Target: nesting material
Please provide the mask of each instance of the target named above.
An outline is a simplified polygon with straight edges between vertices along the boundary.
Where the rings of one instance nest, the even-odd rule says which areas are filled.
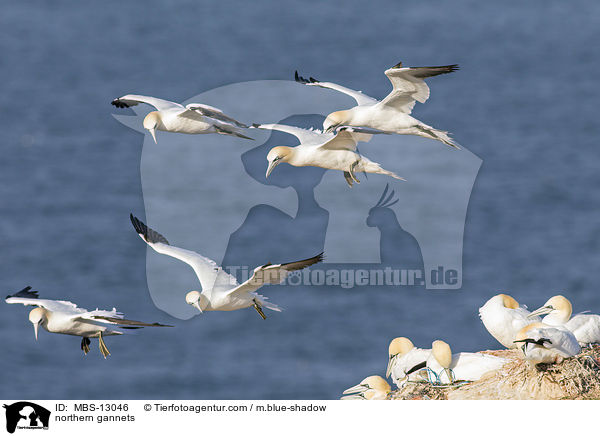
[[[566,359],[561,363],[536,366],[522,359],[520,351],[516,350],[503,350],[485,351],[486,354],[491,354],[511,360],[499,370],[484,375],[479,381],[461,385],[443,387],[420,383],[409,383],[403,388],[392,392],[391,399],[432,399],[436,400],[475,399],[501,400],[506,399],[540,399],[544,400],[563,399],[600,399],[600,345],[594,345],[592,349],[586,348],[577,356]]]

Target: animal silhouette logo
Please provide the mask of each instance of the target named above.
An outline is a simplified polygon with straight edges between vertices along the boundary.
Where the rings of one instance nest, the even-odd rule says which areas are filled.
[[[37,404],[30,402],[22,401],[8,405],[4,404],[6,419],[6,428],[9,433],[14,433],[17,428],[22,429],[48,429],[51,412],[45,408]]]
[[[370,176],[350,189],[339,171],[282,165],[266,179],[268,152],[275,146],[298,146],[298,139],[286,133],[254,129],[245,131],[254,141],[227,135],[191,135],[161,132],[158,145],[143,127],[143,120],[150,109],[139,104],[130,109],[136,115],[114,114],[117,121],[145,135],[141,152],[140,173],[147,222],[172,241],[212,259],[234,274],[276,259],[290,259],[298,252],[325,252],[330,269],[359,271],[368,265],[378,268],[384,265],[398,271],[422,271],[419,285],[429,289],[460,289],[462,285],[463,238],[470,195],[482,161],[465,147],[458,151],[429,139],[411,135],[376,134],[359,150],[407,180],[402,182],[380,175]],[[301,86],[294,81],[261,80],[231,84],[206,91],[189,100],[221,108],[233,117],[246,123],[279,123],[308,128],[322,125],[325,115],[346,105],[348,96],[321,92],[317,87]],[[146,259],[148,288],[154,304],[175,318],[188,319],[198,314],[182,302],[187,291],[197,286],[197,279],[191,268],[150,251]]]

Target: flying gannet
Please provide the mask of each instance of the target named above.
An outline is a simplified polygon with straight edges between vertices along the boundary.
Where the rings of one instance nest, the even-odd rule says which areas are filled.
[[[515,343],[520,346],[525,359],[530,361],[535,364],[542,363],[560,363],[563,359],[577,355],[581,352],[581,348],[574,335],[567,328],[549,326],[540,322],[536,322],[522,328],[516,335]]]
[[[480,353],[476,353],[462,352],[453,354],[449,345],[445,341],[437,340],[432,343],[431,354],[427,361],[427,366],[430,377],[430,381],[436,384],[451,384],[457,381],[477,381],[486,373],[492,371],[496,371],[509,361],[506,359],[491,355]]]
[[[429,67],[402,67],[402,63],[397,64],[384,72],[394,87],[390,94],[380,101],[362,93],[331,82],[321,82],[314,78],[304,79],[295,72],[295,80],[300,83],[311,86],[317,86],[334,90],[348,95],[356,100],[357,106],[347,110],[337,111],[329,114],[323,124],[324,131],[329,131],[343,125],[361,127],[368,127],[392,133],[414,135],[420,136],[440,141],[450,146],[459,149],[458,145],[452,140],[447,132],[438,130],[410,116],[416,102],[424,103],[429,97],[430,91],[424,79],[458,70],[458,65],[453,65]]]
[[[323,260],[323,253],[308,259],[282,264],[274,265],[270,263],[255,268],[251,277],[242,284],[238,284],[236,278],[227,273],[212,260],[192,251],[170,245],[166,238],[146,225],[131,214],[130,219],[139,236],[154,250],[159,253],[176,258],[190,265],[198,277],[202,288],[201,292],[193,290],[187,293],[185,299],[186,303],[193,306],[202,313],[206,311],[230,311],[253,307],[263,319],[267,319],[262,309],[263,306],[273,311],[281,311],[280,306],[267,302],[267,298],[255,292],[265,284],[275,284],[282,283],[290,272],[303,269]]]
[[[371,161],[357,152],[357,142],[370,140],[372,134],[383,132],[371,129],[350,127],[341,127],[334,133],[325,133],[318,130],[310,130],[282,124],[254,124],[253,128],[281,131],[296,136],[301,143],[294,147],[278,146],[271,149],[267,155],[268,167],[266,173],[267,178],[276,166],[283,162],[299,167],[304,166],[312,166],[343,171],[344,177],[350,188],[354,182],[360,183],[355,175],[355,171],[387,175],[400,180],[404,179],[389,171],[385,170],[377,163]]]
[[[391,392],[391,387],[381,376],[373,375],[362,380],[359,384],[347,389],[343,393],[344,396],[339,399],[343,400],[387,400]]]
[[[99,338],[99,348],[104,358],[111,354],[103,340],[103,336],[120,335],[126,333],[121,329],[136,329],[144,327],[173,327],[157,323],[147,323],[125,319],[121,313],[117,312],[115,308],[110,311],[97,309],[92,311],[77,307],[74,303],[67,301],[44,299],[39,299],[37,291],[32,291],[30,285],[17,293],[6,297],[6,304],[22,304],[26,306],[38,306],[29,313],[29,320],[33,324],[36,341],[38,337],[38,330],[40,325],[49,332],[77,336],[82,336],[81,347],[85,355],[89,352],[90,338]]]
[[[155,142],[157,143],[156,130],[189,134],[201,134],[214,133],[231,135],[247,139],[254,139],[240,133],[240,129],[249,127],[248,126],[224,114],[220,109],[207,105],[195,103],[187,104],[184,108],[181,104],[149,96],[135,95],[126,95],[112,101],[111,104],[119,108],[128,108],[143,103],[153,106],[158,110],[149,113],[143,120],[143,127],[150,132]]]
[[[540,321],[540,318],[530,313],[524,306],[520,306],[518,302],[511,296],[504,294],[498,294],[487,301],[479,310],[480,317],[484,325],[490,334],[504,346],[508,348],[517,348],[517,344],[514,343],[515,336],[522,328],[531,323],[536,321]]]
[[[570,301],[565,297],[561,295],[557,295],[552,297],[540,308],[532,312],[531,316],[546,315],[541,321],[546,325],[564,327],[573,333],[580,345],[585,345],[600,342],[600,315],[594,314],[581,313],[571,317],[572,311],[572,306]]]
[[[409,381],[420,381],[428,379],[423,376],[421,369],[425,368],[426,362],[430,355],[432,349],[423,349],[415,347],[413,343],[408,338],[402,337],[397,337],[390,342],[388,349],[388,364],[386,372],[386,377],[391,377],[396,386],[401,388]]]

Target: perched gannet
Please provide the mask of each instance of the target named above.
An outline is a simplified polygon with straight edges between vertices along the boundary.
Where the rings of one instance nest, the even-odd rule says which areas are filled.
[[[432,344],[431,354],[427,361],[427,367],[430,372],[430,381],[439,384],[450,384],[456,381],[477,381],[486,373],[492,371],[496,371],[509,361],[507,359],[480,353],[472,353],[464,352],[452,354],[450,346],[446,342],[439,340],[435,340]]]
[[[105,359],[110,353],[103,340],[103,336],[120,335],[125,333],[122,329],[136,329],[144,327],[172,327],[156,323],[147,323],[124,319],[122,314],[114,308],[110,311],[96,309],[92,311],[77,307],[74,303],[67,301],[39,299],[37,291],[31,291],[31,287],[29,286],[17,293],[6,297],[6,303],[11,304],[22,304],[26,306],[39,306],[30,312],[29,319],[33,325],[36,341],[38,337],[38,331],[40,324],[47,332],[78,336],[82,336],[81,347],[85,355],[89,352],[90,338],[98,338],[100,350]]]
[[[515,341],[521,348],[525,359],[535,363],[560,363],[563,359],[577,355],[581,352],[581,348],[575,337],[569,330],[559,327],[552,327],[540,322],[536,322],[524,327],[517,333]]]
[[[325,133],[318,130],[310,130],[297,127],[279,124],[254,124],[253,128],[281,131],[295,136],[300,140],[300,144],[294,147],[278,146],[271,149],[267,155],[268,165],[266,176],[267,178],[275,167],[283,162],[299,167],[304,166],[312,166],[343,171],[346,182],[351,187],[354,182],[360,183],[355,175],[355,171],[387,175],[400,180],[404,179],[389,171],[382,169],[379,164],[371,161],[357,152],[357,141],[368,141],[373,133],[383,133],[370,129],[347,127],[341,127],[334,133]]]
[[[151,134],[156,143],[156,130],[189,134],[200,134],[215,133],[231,135],[247,139],[253,139],[240,133],[240,129],[249,127],[224,114],[220,109],[207,105],[195,103],[187,104],[184,108],[181,104],[149,96],[135,95],[126,95],[112,101],[111,104],[119,108],[127,108],[142,103],[150,105],[158,109],[149,113],[143,120],[143,125]]]
[[[430,67],[402,67],[401,62],[384,72],[394,87],[392,92],[381,101],[354,90],[329,82],[321,82],[311,77],[307,80],[295,73],[295,81],[307,85],[328,88],[348,95],[356,100],[358,105],[348,110],[337,111],[329,114],[323,124],[324,131],[329,131],[343,125],[361,127],[368,127],[392,133],[415,135],[437,140],[458,149],[458,145],[451,139],[447,132],[438,130],[410,116],[416,101],[423,103],[429,98],[430,90],[424,79],[458,70],[458,65],[453,65]]]
[[[267,298],[255,292],[264,285],[281,283],[291,271],[300,270],[323,260],[323,253],[308,259],[282,264],[273,265],[269,263],[255,268],[252,276],[244,283],[238,284],[236,278],[227,273],[213,261],[193,251],[171,246],[165,237],[147,226],[141,221],[132,215],[130,215],[131,222],[139,235],[147,244],[157,252],[180,260],[191,266],[199,279],[202,288],[201,292],[195,291],[188,292],[185,297],[186,303],[193,306],[202,313],[206,311],[230,311],[253,307],[264,320],[266,317],[262,309],[263,306],[274,311],[282,311],[277,305],[267,302]]]
[[[416,381],[427,380],[423,376],[420,370],[426,367],[426,362],[430,355],[432,349],[423,349],[415,347],[413,343],[408,338],[402,337],[397,337],[390,342],[388,349],[388,354],[389,358],[386,373],[386,377],[391,377],[393,382],[400,388],[404,386],[407,381]]]
[[[504,294],[499,294],[488,300],[479,310],[480,317],[484,325],[490,334],[504,346],[508,348],[517,348],[517,345],[513,342],[517,333],[525,326],[535,321],[540,321],[540,318],[535,316],[530,317],[531,313],[523,306],[520,306],[518,302],[511,296]]]
[[[600,343],[600,315],[581,313],[576,315],[571,318],[572,310],[571,302],[565,297],[560,294],[551,298],[540,308],[532,312],[531,316],[542,315],[546,315],[541,321],[546,325],[564,327],[573,333],[580,345],[585,345],[593,343]]]
[[[339,399],[346,400],[387,400],[391,392],[391,387],[381,376],[373,375],[362,380],[359,384],[345,390],[342,397]]]

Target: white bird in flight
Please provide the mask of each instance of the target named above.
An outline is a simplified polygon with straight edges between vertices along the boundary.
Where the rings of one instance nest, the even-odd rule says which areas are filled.
[[[247,139],[254,139],[240,133],[240,129],[249,127],[248,126],[226,115],[219,109],[205,104],[191,103],[184,106],[178,103],[149,96],[135,95],[126,95],[112,101],[111,104],[119,108],[128,108],[143,103],[153,106],[158,110],[149,113],[143,120],[143,127],[150,132],[155,142],[157,142],[156,130],[189,134],[203,134],[214,133],[231,135]]]
[[[317,86],[334,90],[348,95],[356,100],[357,106],[347,110],[337,111],[329,114],[323,124],[324,131],[329,131],[339,126],[345,126],[368,127],[392,133],[422,136],[427,138],[441,141],[445,144],[458,149],[458,144],[449,136],[448,132],[438,130],[418,120],[410,115],[416,102],[424,103],[429,97],[430,91],[424,79],[458,70],[458,65],[453,65],[429,67],[402,67],[402,63],[397,64],[384,72],[393,86],[393,90],[381,101],[366,95],[362,93],[331,82],[321,82],[311,77],[307,80],[295,73],[295,80],[300,83],[311,86]]]
[[[502,294],[498,294],[487,301],[479,310],[480,317],[484,325],[490,334],[504,346],[508,348],[517,348],[518,345],[514,343],[516,335],[522,328],[536,321],[540,321],[540,318],[532,314],[524,306],[520,306],[518,302],[510,295]]]
[[[388,349],[388,364],[386,372],[386,377],[391,377],[393,382],[400,388],[404,386],[407,381],[420,381],[428,379],[422,375],[421,369],[425,368],[427,360],[431,353],[431,349],[423,349],[415,347],[411,340],[405,337],[397,337],[390,342]]]
[[[347,389],[343,393],[344,396],[339,399],[343,400],[387,400],[391,392],[391,387],[382,377],[375,375],[364,378],[359,384]]]
[[[281,146],[273,147],[267,155],[268,167],[266,173],[267,178],[276,166],[283,162],[299,167],[306,166],[312,166],[343,171],[344,177],[350,188],[354,182],[360,183],[354,171],[387,175],[400,180],[404,179],[389,171],[385,170],[377,163],[371,161],[357,152],[357,143],[360,141],[367,142],[373,133],[385,133],[371,129],[351,127],[341,127],[334,133],[325,133],[318,130],[312,130],[281,124],[253,124],[254,128],[280,131],[296,136],[301,143],[295,147]]]
[[[520,346],[525,359],[530,361],[535,364],[542,363],[560,363],[563,359],[577,355],[581,352],[581,348],[574,335],[570,331],[565,328],[549,326],[540,322],[535,322],[521,329],[516,336],[515,343]]]
[[[427,361],[427,367],[435,378],[429,381],[439,384],[451,384],[457,381],[478,381],[485,373],[500,369],[509,360],[495,356],[481,353],[476,353],[462,352],[453,354],[449,345],[445,341],[437,340],[432,343],[431,354]]]
[[[561,295],[557,295],[552,297],[540,308],[532,312],[531,316],[545,315],[542,321],[545,325],[562,327],[567,329],[573,333],[580,345],[585,345],[595,343],[600,343],[600,315],[594,314],[581,313],[571,317],[572,311],[572,304],[567,298]]]
[[[103,336],[120,335],[125,333],[124,329],[136,329],[144,327],[173,327],[157,323],[147,323],[125,319],[121,313],[117,312],[115,308],[110,311],[97,309],[92,311],[77,307],[74,303],[67,301],[44,299],[39,299],[37,291],[32,291],[29,286],[17,293],[6,297],[6,304],[22,304],[26,306],[38,306],[29,313],[29,319],[34,327],[34,333],[37,341],[39,325],[49,332],[82,337],[81,348],[86,355],[89,351],[90,338],[99,338],[99,348],[104,358],[111,354],[103,340]]]
[[[263,306],[273,311],[282,311],[277,305],[267,302],[267,298],[255,292],[265,284],[277,284],[283,282],[290,272],[303,269],[323,260],[323,253],[308,259],[282,264],[273,265],[269,263],[255,268],[251,277],[242,284],[238,284],[236,278],[227,273],[212,260],[192,251],[170,245],[166,238],[146,225],[136,217],[130,215],[131,222],[139,235],[149,246],[157,252],[180,260],[191,266],[199,279],[202,288],[201,292],[195,291],[188,292],[185,297],[186,303],[193,306],[202,313],[206,311],[230,311],[253,307],[264,320],[266,317],[262,309]]]

